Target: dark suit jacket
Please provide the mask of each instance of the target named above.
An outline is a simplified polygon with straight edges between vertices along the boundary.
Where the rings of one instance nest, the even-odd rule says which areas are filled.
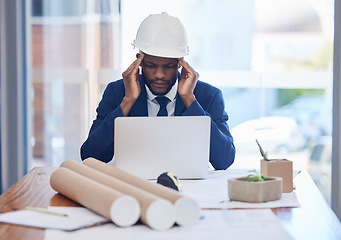
[[[175,111],[174,116],[210,116],[211,120],[210,162],[215,169],[226,169],[233,163],[235,155],[235,150],[232,137],[227,124],[228,116],[225,111],[224,100],[220,90],[204,82],[198,81],[194,91],[196,101],[187,109],[179,96],[177,96]],[[89,157],[92,157],[105,162],[111,161],[114,154],[114,119],[117,117],[124,117],[120,105],[125,95],[125,90],[122,78],[121,80],[109,83],[104,92],[101,100],[97,109],[97,116],[92,125],[87,139],[83,144],[81,148],[81,157],[83,160]],[[141,93],[130,111],[129,116],[148,116],[147,103],[147,97],[144,80],[140,74]]]

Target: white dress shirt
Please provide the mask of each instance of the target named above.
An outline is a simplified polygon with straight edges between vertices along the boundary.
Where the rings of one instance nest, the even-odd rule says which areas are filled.
[[[155,98],[159,96],[153,94],[150,90],[147,85],[145,85],[147,94],[147,102],[148,112],[148,116],[157,116],[157,114],[160,108],[160,106]],[[169,116],[174,116],[176,100],[177,90],[178,82],[176,79],[176,81],[172,88],[171,89],[165,96],[170,99],[170,101],[167,106],[168,117]]]

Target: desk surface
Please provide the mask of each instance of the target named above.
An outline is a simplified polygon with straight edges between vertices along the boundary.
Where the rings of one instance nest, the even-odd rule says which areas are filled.
[[[306,171],[303,171],[295,177],[294,182],[296,186],[296,194],[301,205],[299,208],[274,208],[272,210],[280,220],[287,231],[296,239],[341,239],[341,226],[340,222],[322,196]],[[34,168],[0,197],[0,212],[3,213],[23,209],[27,206],[43,207],[46,208],[49,206],[79,206],[78,204],[57,193],[50,187],[49,180],[51,173],[56,168]],[[45,230],[33,228],[0,223],[0,239],[43,239]]]

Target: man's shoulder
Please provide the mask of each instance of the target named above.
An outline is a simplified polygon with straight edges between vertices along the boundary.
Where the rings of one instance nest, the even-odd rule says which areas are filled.
[[[200,92],[206,92],[207,94],[212,93],[212,94],[216,94],[216,93],[221,91],[220,89],[208,83],[198,80],[195,90],[195,91]]]
[[[113,82],[108,83],[106,87],[106,91],[111,92],[120,92],[124,91],[124,88],[123,79],[118,79],[120,80],[111,81]]]
[[[108,86],[112,87],[116,87],[124,85],[123,84],[123,79],[118,79],[120,80],[111,81],[113,82],[108,83]]]
[[[107,85],[103,93],[102,101],[115,101],[113,100],[119,101],[124,97],[125,91],[123,81],[121,78],[120,80],[116,80],[109,83]]]
[[[223,98],[222,91],[218,88],[208,83],[200,81],[198,81],[195,89],[194,92],[196,99],[206,112],[209,108],[210,109],[212,103],[214,102],[215,104],[215,108],[218,107],[219,109],[219,107],[223,108],[224,103],[223,105],[224,100]]]

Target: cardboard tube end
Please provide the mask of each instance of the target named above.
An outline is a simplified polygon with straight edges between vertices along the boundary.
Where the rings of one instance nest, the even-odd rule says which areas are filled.
[[[170,201],[166,200],[157,200],[152,203],[148,208],[146,215],[147,224],[153,229],[158,230],[165,230],[170,228],[174,225],[175,221],[175,210],[173,205]]]
[[[131,226],[137,222],[140,216],[140,206],[137,200],[134,198],[130,196],[122,196],[112,203],[110,210],[110,216],[112,221],[117,225],[121,227],[126,227]]]
[[[193,224],[199,219],[200,215],[200,208],[197,202],[194,200],[190,198],[186,197],[183,197],[178,199],[175,203],[176,219],[176,223],[179,225],[184,226],[188,226]]]

